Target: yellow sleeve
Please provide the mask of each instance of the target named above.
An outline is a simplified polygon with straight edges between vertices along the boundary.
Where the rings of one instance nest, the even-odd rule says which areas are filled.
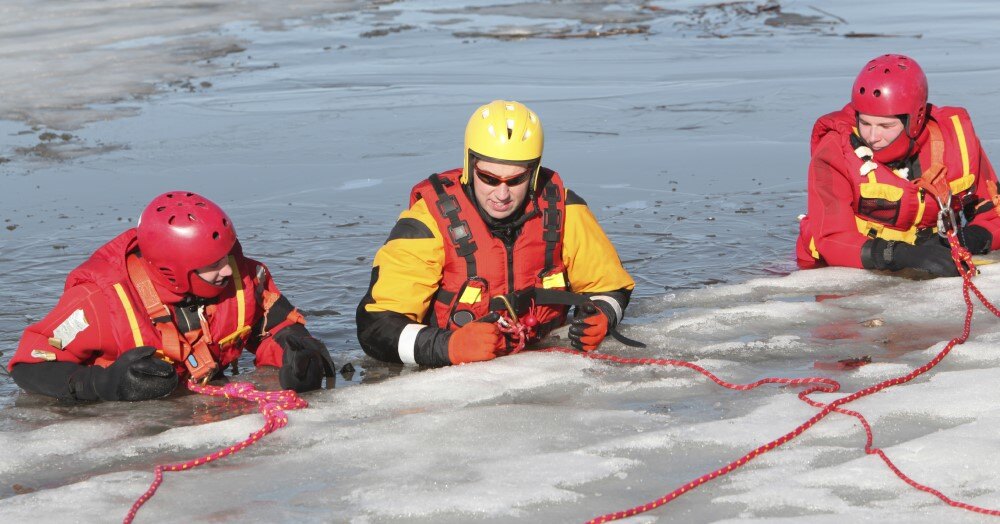
[[[425,200],[419,200],[409,209],[401,213],[397,226],[410,220],[420,221],[433,236],[397,234],[395,227],[386,244],[380,248],[374,259],[373,266],[377,268],[378,276],[371,290],[373,301],[364,307],[369,312],[391,311],[405,315],[414,322],[421,322],[430,308],[430,303],[441,282],[445,257],[443,239],[434,218],[430,215]]]
[[[633,290],[635,283],[622,265],[615,248],[586,204],[566,204],[566,217],[563,241],[563,261],[566,267],[570,285],[573,292],[582,293],[606,292],[622,289]]]

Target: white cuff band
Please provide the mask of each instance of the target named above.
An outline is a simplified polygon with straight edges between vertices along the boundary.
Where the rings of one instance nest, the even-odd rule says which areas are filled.
[[[614,297],[608,296],[599,295],[588,297],[593,301],[599,300],[610,304],[616,316],[614,324],[616,325],[622,321],[623,317],[623,312],[620,305],[618,301],[613,298]]]
[[[418,333],[427,326],[415,323],[406,325],[400,334],[398,342],[398,353],[401,360],[404,364],[416,364],[414,353],[416,340]]]

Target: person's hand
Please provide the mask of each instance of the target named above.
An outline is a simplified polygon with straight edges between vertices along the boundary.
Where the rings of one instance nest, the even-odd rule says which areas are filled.
[[[928,242],[918,245],[913,245],[903,242],[892,242],[890,255],[887,260],[887,269],[898,270],[909,268],[926,271],[936,276],[945,277],[958,276],[959,272],[952,258],[950,249],[935,242]]]
[[[973,255],[988,254],[992,245],[993,235],[983,227],[974,225],[962,227],[958,235],[962,245]]]
[[[581,306],[580,311],[572,323],[568,333],[571,344],[574,348],[588,352],[595,350],[607,335],[609,328],[609,317],[597,306],[592,301]]]
[[[334,364],[327,348],[323,342],[311,336],[307,329],[301,324],[293,324],[277,332],[274,336],[275,341],[283,348],[283,354],[282,365],[279,371],[279,380],[282,388],[302,392],[313,390],[321,387],[324,376],[329,377],[334,376]]]
[[[79,400],[137,401],[155,399],[169,395],[178,385],[178,377],[173,366],[155,357],[156,348],[149,346],[140,346],[125,352],[107,368],[96,366],[88,366],[73,375],[72,379],[73,395]]]
[[[452,332],[448,342],[448,357],[452,364],[458,364],[490,360],[494,359],[505,346],[505,341],[496,323],[480,322],[471,322]]]

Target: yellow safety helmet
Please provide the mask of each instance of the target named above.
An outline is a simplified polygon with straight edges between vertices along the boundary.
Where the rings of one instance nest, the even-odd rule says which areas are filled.
[[[513,101],[496,100],[478,108],[470,118],[466,128],[465,139],[465,157],[461,182],[467,185],[470,181],[470,173],[476,159],[505,163],[523,164],[535,168],[531,180],[531,190],[534,191],[537,185],[544,140],[544,135],[540,120],[535,113],[521,103]]]

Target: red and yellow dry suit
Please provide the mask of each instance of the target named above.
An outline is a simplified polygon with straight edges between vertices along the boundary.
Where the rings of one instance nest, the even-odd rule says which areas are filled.
[[[912,243],[935,230],[939,207],[936,198],[913,183],[933,162],[932,145],[936,138],[943,142],[942,162],[946,170],[945,176],[953,196],[951,203],[956,212],[963,212],[969,224],[983,227],[994,236],[991,250],[1000,246],[1000,219],[997,195],[997,178],[989,161],[978,140],[967,112],[961,108],[931,106],[928,123],[913,145],[916,161],[909,163],[909,172],[891,169],[881,162],[866,163],[856,151],[860,143],[856,128],[856,110],[849,104],[841,110],[819,118],[814,126],[811,143],[812,158],[808,178],[808,213],[801,221],[796,251],[798,266],[805,269],[826,266],[862,267],[861,248],[871,237]],[[908,139],[902,134],[896,141]]]
[[[583,200],[564,188],[557,173],[543,168],[534,196],[526,205],[515,237],[506,241],[500,238],[483,219],[467,188],[460,183],[461,168],[436,175],[412,188],[410,207],[401,214],[387,241],[374,258],[371,287],[357,310],[358,337],[363,349],[376,359],[433,366],[450,364],[444,346],[434,343],[436,336],[494,311],[503,311],[509,302],[520,316],[530,310],[540,323],[536,338],[565,323],[568,305],[546,304],[541,290],[567,290],[606,302],[616,314],[611,325],[620,320],[635,284],[621,264],[614,248]]]
[[[136,252],[136,231],[131,228],[100,248],[86,261],[68,275],[62,297],[53,310],[41,320],[27,327],[8,366],[54,361],[70,362],[74,364],[108,366],[126,351],[139,346],[162,347],[160,337],[126,268],[126,257]],[[270,336],[260,338],[265,325],[275,332],[290,324],[285,317],[297,315],[278,290],[264,265],[243,256],[238,245],[228,259],[233,273],[228,287],[212,304],[185,306],[182,298],[156,286],[158,296],[169,309],[181,333],[190,330],[202,314],[209,331],[209,351],[220,369],[236,360],[244,348],[256,353],[255,365],[281,367],[283,350]],[[174,362],[178,374],[184,378],[188,372],[182,362]],[[265,311],[264,302],[269,303],[270,311]]]

